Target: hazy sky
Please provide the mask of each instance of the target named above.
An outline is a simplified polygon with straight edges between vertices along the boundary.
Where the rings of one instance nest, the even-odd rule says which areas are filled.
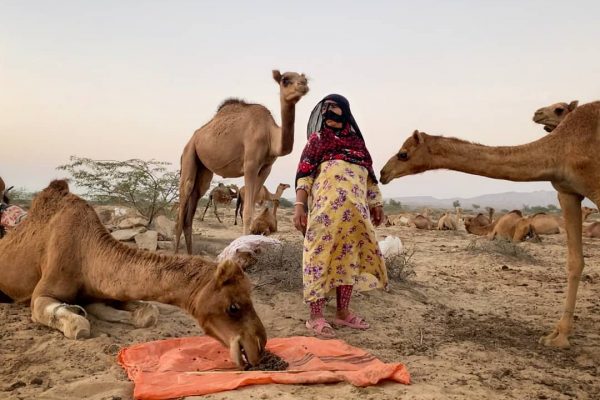
[[[546,132],[530,120],[535,109],[553,102],[577,99],[582,103],[600,99],[600,1],[427,1],[363,2],[356,6],[347,1],[250,2],[150,1],[0,1],[0,174],[7,183],[37,191],[65,172],[54,169],[73,155],[102,159],[152,158],[172,162],[176,170],[182,149],[195,130],[210,119],[223,99],[234,96],[265,105],[280,123],[278,87],[271,79],[271,68],[304,72],[309,76],[311,91],[297,106],[294,153],[277,161],[266,185],[273,190],[278,182],[292,183],[297,162],[306,140],[305,129],[310,110],[324,95],[334,92],[347,96],[374,160],[377,172],[414,129],[496,145],[513,145],[535,140]],[[433,171],[417,176],[402,178],[382,187],[384,196],[432,195],[438,197],[467,196],[512,190],[527,191],[552,188],[548,183],[515,183],[443,171]]]

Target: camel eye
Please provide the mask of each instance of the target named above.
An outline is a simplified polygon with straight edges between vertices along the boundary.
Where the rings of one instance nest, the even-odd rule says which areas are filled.
[[[563,114],[564,110],[565,109],[559,108],[558,107],[555,111],[555,113],[557,116],[561,116]]]
[[[237,317],[240,313],[241,309],[239,305],[236,303],[231,303],[227,309],[227,313],[232,317]]]
[[[400,151],[397,156],[399,160],[407,160],[408,158],[408,153],[405,151]]]
[[[282,80],[282,84],[285,86],[288,86],[290,83],[290,79],[288,77],[284,77]]]

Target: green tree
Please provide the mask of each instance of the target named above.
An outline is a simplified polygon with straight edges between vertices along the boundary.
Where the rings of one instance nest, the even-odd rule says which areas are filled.
[[[70,156],[70,163],[59,166],[57,169],[66,171],[71,174],[77,186],[86,190],[85,197],[93,201],[104,203],[115,203],[127,205],[133,207],[151,223],[156,215],[162,211],[166,211],[169,205],[178,199],[179,172],[166,169],[171,163],[152,160],[131,159],[124,161],[102,160],[94,160],[89,158]]]
[[[455,200],[453,203],[453,207],[461,207],[460,201],[459,200]]]
[[[480,205],[476,204],[472,204],[472,207],[475,209],[479,209],[480,207]]]

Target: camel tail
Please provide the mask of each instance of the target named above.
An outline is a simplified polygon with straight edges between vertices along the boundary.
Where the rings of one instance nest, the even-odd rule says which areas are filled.
[[[179,207],[175,233],[175,244],[174,253],[178,252],[182,232],[184,233],[186,241],[186,246],[189,254],[191,254],[191,230],[195,208],[198,203],[192,205],[192,195],[196,189],[196,177],[198,173],[198,166],[201,162],[197,155],[193,145],[189,144],[185,148],[180,160],[181,166],[179,193]],[[193,205],[194,209],[190,210]]]

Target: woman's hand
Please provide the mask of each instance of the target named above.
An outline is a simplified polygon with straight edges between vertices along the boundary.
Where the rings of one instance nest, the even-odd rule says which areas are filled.
[[[383,207],[381,206],[377,206],[370,209],[370,213],[371,219],[372,221],[375,226],[379,226],[382,222],[384,218],[384,214]]]
[[[307,225],[307,215],[305,210],[305,206],[301,204],[295,205],[294,214],[293,220],[295,228],[299,231],[305,236]]]

